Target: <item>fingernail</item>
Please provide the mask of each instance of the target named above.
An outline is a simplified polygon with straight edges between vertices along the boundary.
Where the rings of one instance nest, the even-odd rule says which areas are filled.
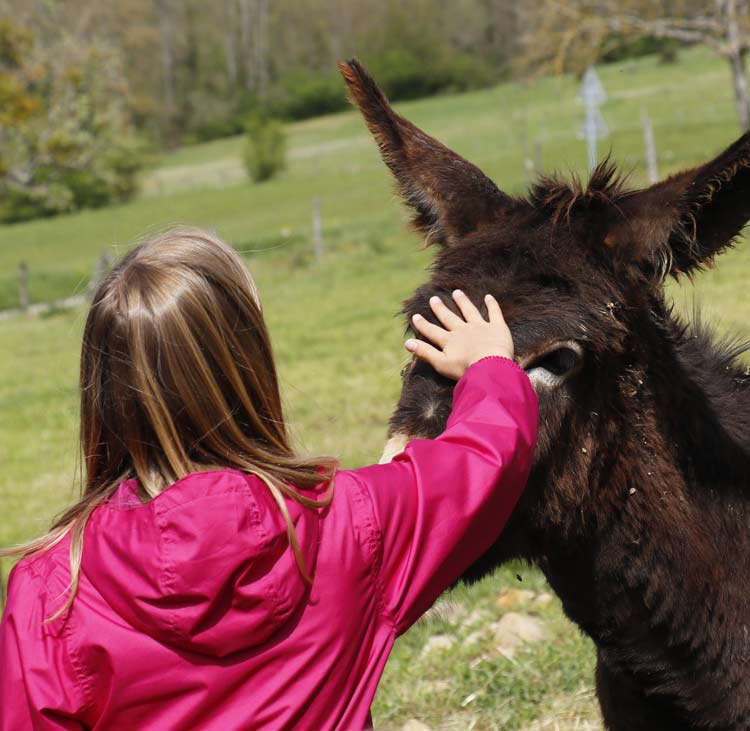
[[[412,352],[416,350],[417,346],[417,341],[413,339],[410,339],[405,342],[405,347],[408,351]]]
[[[441,302],[440,298],[437,296],[432,296],[429,301],[431,305],[432,304],[437,304]]]
[[[461,296],[463,296],[464,293],[459,289],[455,289],[452,294],[453,294],[454,297]]]
[[[412,316],[412,320],[416,321],[422,319],[422,316],[419,314],[415,314]]]
[[[490,300],[494,299],[493,295],[492,295],[488,293],[488,294],[485,295],[485,300]]]

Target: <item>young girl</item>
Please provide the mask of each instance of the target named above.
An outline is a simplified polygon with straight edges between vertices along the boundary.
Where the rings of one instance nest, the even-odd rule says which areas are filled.
[[[47,535],[15,550],[25,556],[12,572],[0,635],[0,726],[1,730],[214,731],[354,731],[370,726],[369,709],[393,642],[497,539],[525,484],[536,437],[537,401],[525,373],[513,362],[513,343],[497,302],[488,295],[489,323],[462,292],[453,293],[462,319],[436,297],[430,304],[443,328],[416,317],[413,326],[426,340],[408,340],[405,348],[457,383],[447,430],[435,440],[414,440],[391,463],[336,473],[333,460],[299,457],[289,445],[272,354],[255,285],[238,255],[208,232],[177,229],[138,246],[118,264],[97,291],[85,325],[81,362],[81,441],[86,476],[81,499],[62,516]]]

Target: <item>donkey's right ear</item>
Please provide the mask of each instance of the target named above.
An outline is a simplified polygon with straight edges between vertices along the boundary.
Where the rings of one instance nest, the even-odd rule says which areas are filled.
[[[684,171],[648,188],[628,195],[617,203],[623,219],[612,227],[604,241],[611,247],[629,254],[661,275],[691,273],[709,265],[716,256],[731,246],[750,218],[750,135],[745,134],[717,157],[704,165]]]
[[[479,228],[484,224],[496,220],[513,205],[512,199],[503,193],[475,166],[420,130],[410,122],[394,112],[384,94],[356,59],[338,65],[347,84],[351,100],[360,110],[379,147],[382,157],[396,178],[401,195],[414,212],[413,221],[415,228],[425,235],[427,243],[451,243]]]

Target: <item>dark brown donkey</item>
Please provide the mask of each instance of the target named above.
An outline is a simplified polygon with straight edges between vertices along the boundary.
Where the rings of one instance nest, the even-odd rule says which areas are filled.
[[[356,61],[340,66],[355,104],[360,108],[405,199],[414,211],[414,225],[428,241],[439,244],[429,280],[405,303],[404,312],[432,318],[427,298],[461,288],[478,304],[487,291],[499,299],[514,336],[518,357],[540,396],[541,433],[535,463],[526,492],[499,542],[469,574],[475,578],[510,558],[524,558],[541,567],[568,614],[597,644],[597,691],[609,729],[664,731],[750,729],[750,376],[736,361],[743,348],[713,341],[705,329],[680,322],[665,300],[664,278],[695,272],[732,244],[750,216],[750,138],[744,136],[714,160],[643,190],[628,190],[609,164],[599,166],[586,187],[542,178],[524,199],[505,195],[482,172],[395,113],[380,90]],[[405,369],[402,395],[391,421],[389,450],[398,449],[408,438],[440,434],[451,406],[452,384],[419,361]]]

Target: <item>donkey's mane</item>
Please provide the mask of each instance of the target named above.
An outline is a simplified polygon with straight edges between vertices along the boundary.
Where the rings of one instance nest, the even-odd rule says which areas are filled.
[[[569,223],[571,214],[575,207],[592,204],[619,210],[618,202],[633,192],[628,186],[628,176],[618,171],[616,164],[607,158],[598,164],[585,184],[575,173],[566,181],[557,174],[541,176],[532,186],[526,202],[536,208],[549,211],[554,225],[562,222]]]
[[[717,336],[716,329],[713,325],[705,322],[698,310],[694,309],[691,321],[687,323],[673,315],[671,319],[676,330],[676,349],[678,357],[686,374],[705,396],[713,413],[725,432],[750,456],[750,366],[741,362],[741,357],[750,351],[750,340],[744,340],[735,336]]]
[[[748,377],[748,385],[750,385],[750,367],[740,367],[737,361],[743,355],[750,352],[750,339],[746,339],[733,335],[719,336],[714,325],[706,322],[700,311],[696,308],[693,312],[690,322],[678,321],[683,344],[690,341],[697,342],[700,348],[705,352],[716,368],[726,372],[740,371],[743,377]]]

